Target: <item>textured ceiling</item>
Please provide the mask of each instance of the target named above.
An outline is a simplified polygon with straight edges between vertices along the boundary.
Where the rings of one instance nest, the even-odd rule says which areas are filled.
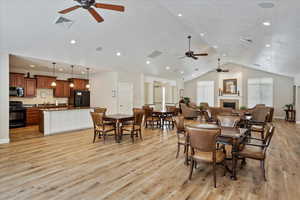
[[[231,62],[281,74],[289,75],[300,74],[300,62],[297,58],[298,52],[300,28],[298,13],[300,6],[300,1],[294,0],[275,0],[271,1],[251,0],[161,0],[117,0],[111,1],[103,0],[99,2],[125,5],[126,9],[125,13],[120,13],[98,9],[105,21],[99,24],[94,21],[86,10],[80,9],[63,16],[75,21],[69,30],[53,23],[60,16],[56,11],[75,5],[73,0],[53,0],[49,1],[31,0],[22,1],[18,0],[0,0],[0,50],[17,55],[45,60],[91,67],[97,69],[131,71],[171,78],[183,76],[187,79],[213,69],[217,64],[217,57],[222,57],[222,62]],[[186,38],[189,34],[193,36],[192,45],[193,50],[199,52],[207,51],[210,56],[195,61],[191,59],[178,59],[185,53],[187,46]],[[262,2],[274,2],[275,8],[263,9],[257,5]],[[159,51],[163,53],[155,58],[147,58],[154,51]],[[261,24],[265,21],[270,21],[273,25],[266,27]],[[252,39],[252,43],[241,41],[241,39]],[[69,44],[72,39],[77,41],[76,45]],[[116,56],[116,52],[121,52],[121,56]],[[266,44],[272,44],[269,48],[265,47]],[[97,47],[101,47],[101,51],[96,51]],[[166,70],[166,66],[170,66],[171,70]],[[150,64],[145,64],[148,59]],[[181,13],[181,18],[177,15]]]

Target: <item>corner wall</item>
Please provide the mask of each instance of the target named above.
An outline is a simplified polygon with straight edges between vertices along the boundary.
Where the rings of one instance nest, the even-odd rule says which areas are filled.
[[[0,144],[7,143],[9,143],[9,55],[5,53],[0,53]]]

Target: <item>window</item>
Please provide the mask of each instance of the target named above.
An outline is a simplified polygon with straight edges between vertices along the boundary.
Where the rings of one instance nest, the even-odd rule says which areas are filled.
[[[273,106],[273,79],[271,78],[259,78],[255,79],[248,79],[248,107],[251,108],[258,104],[264,104],[267,106]]]
[[[209,106],[214,106],[214,81],[199,81],[197,84],[197,102],[198,106],[201,102],[205,102],[209,104]]]

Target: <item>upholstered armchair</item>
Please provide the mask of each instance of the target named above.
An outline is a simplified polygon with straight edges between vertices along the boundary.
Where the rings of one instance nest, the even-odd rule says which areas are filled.
[[[198,110],[187,106],[187,105],[183,103],[179,104],[181,105],[182,113],[185,119],[186,118],[197,118],[199,114],[199,112],[197,111]]]

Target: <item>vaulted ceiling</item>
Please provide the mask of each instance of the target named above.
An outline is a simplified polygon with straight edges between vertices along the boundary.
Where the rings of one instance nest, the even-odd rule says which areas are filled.
[[[298,53],[300,29],[298,13],[300,6],[300,1],[296,0],[221,0],[101,0],[97,2],[125,5],[126,9],[124,13],[98,9],[105,21],[98,24],[89,14],[86,10],[80,9],[63,16],[74,21],[70,29],[54,23],[60,15],[56,11],[76,5],[76,1],[68,0],[53,0],[49,1],[33,0],[0,0],[0,50],[17,55],[102,69],[138,72],[172,78],[183,76],[188,79],[215,68],[217,64],[217,58],[221,56],[223,63],[232,62],[259,69],[287,75],[300,74],[300,61],[297,57]],[[187,35],[192,35],[192,49],[197,52],[208,52],[209,56],[200,58],[196,61],[188,58],[179,59],[187,49]],[[273,2],[274,8],[263,8],[258,4],[263,2]],[[148,57],[153,51],[160,51],[162,54],[153,59]],[[271,26],[264,26],[262,22],[271,22]],[[75,40],[77,44],[70,44],[70,40]],[[121,52],[121,56],[116,56],[117,52]],[[165,70],[168,65],[171,70]],[[271,47],[266,47],[267,43]],[[150,64],[145,63],[150,60]]]

